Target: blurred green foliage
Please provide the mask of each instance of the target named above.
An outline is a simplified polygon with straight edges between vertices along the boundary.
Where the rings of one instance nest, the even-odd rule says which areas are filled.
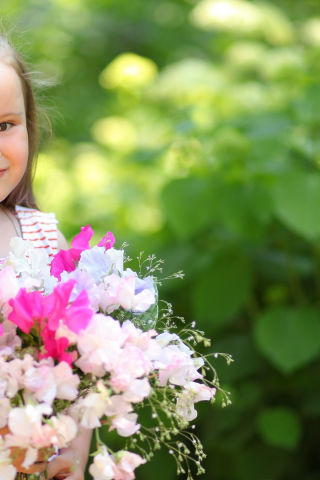
[[[311,480],[319,478],[320,400],[320,8],[318,0],[286,0],[253,2],[242,0],[2,0],[1,7],[6,23],[18,21],[16,29],[28,32],[22,36],[14,32],[13,37],[40,71],[57,82],[40,95],[48,106],[55,133],[53,141],[42,150],[35,184],[41,208],[56,211],[62,230],[70,240],[83,224],[92,223],[98,239],[107,229],[115,232],[119,247],[124,239],[130,243],[128,253],[134,257],[141,249],[164,258],[168,274],[183,268],[187,279],[165,283],[162,294],[172,301],[176,312],[198,323],[214,341],[210,351],[231,352],[236,362],[228,368],[220,359],[215,360],[223,385],[232,392],[233,405],[227,409],[200,404],[197,431],[208,453],[205,478],[219,480]],[[164,450],[136,473],[139,480],[176,479],[174,461]],[[104,432],[105,439],[117,447],[117,438]]]

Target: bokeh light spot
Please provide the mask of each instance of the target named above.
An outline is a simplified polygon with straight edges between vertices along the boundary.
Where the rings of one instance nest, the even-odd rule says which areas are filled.
[[[99,79],[100,84],[105,88],[112,88],[123,87],[129,89],[133,89],[146,86],[155,78],[158,72],[157,65],[151,60],[133,53],[125,53],[120,55],[109,64],[101,73]]]
[[[92,134],[95,140],[104,145],[116,151],[123,152],[131,151],[135,149],[137,142],[137,134],[134,125],[128,120],[124,118],[115,116],[113,117],[109,117],[103,118],[95,122],[92,128]]]

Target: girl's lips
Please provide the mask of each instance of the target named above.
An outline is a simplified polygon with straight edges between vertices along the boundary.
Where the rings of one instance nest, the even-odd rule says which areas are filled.
[[[5,173],[7,170],[8,169],[3,169],[1,170],[0,171],[0,177],[2,177]]]

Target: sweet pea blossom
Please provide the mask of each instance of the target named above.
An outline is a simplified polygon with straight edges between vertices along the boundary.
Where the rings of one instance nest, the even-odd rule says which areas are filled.
[[[122,330],[119,322],[108,316],[107,317],[101,314],[95,314],[88,326],[85,330],[80,331],[78,338],[78,350],[81,356],[75,364],[86,373],[92,373],[98,376],[103,376],[107,371],[111,371],[115,365],[121,352],[121,348],[125,342],[126,336]]]
[[[92,277],[84,270],[77,269],[69,273],[65,272],[65,271],[61,273],[61,282],[65,283],[70,280],[74,280],[75,282],[73,289],[71,293],[69,301],[73,302],[76,298],[82,291],[86,291],[90,300],[90,304],[92,308],[96,311],[98,310],[99,290]]]
[[[111,425],[109,431],[116,429],[118,434],[121,436],[126,437],[130,436],[137,432],[140,428],[140,425],[136,423],[138,416],[136,413],[131,413],[133,409],[131,404],[124,399],[122,395],[114,395],[109,398],[109,403],[105,411],[105,415],[110,418]]]
[[[115,478],[115,472],[116,466],[113,458],[108,452],[106,446],[100,446],[100,453],[95,456],[92,464],[90,465],[89,470],[90,475],[92,476],[94,480],[111,480]]]
[[[16,327],[11,321],[7,320],[5,320],[2,324],[3,335],[1,336],[0,337],[0,356],[3,349],[10,349],[10,353],[8,354],[7,352],[7,355],[12,355],[16,348],[21,347],[22,342],[20,337],[16,334]]]
[[[141,425],[136,423],[139,414],[133,413],[126,413],[124,414],[115,416],[111,420],[111,426],[109,427],[109,431],[116,429],[118,435],[124,437],[128,437],[133,435],[140,429]]]
[[[15,480],[17,471],[15,467],[11,464],[11,453],[10,449],[2,449],[1,447],[0,452],[0,480]]]
[[[43,288],[47,291],[52,290],[56,283],[56,279],[50,276],[50,270],[48,266],[48,255],[45,250],[40,249],[36,249],[31,241],[22,239],[18,237],[15,237],[11,240],[10,245],[13,251],[12,251],[1,265],[0,268],[2,270],[9,266],[13,268],[14,272],[19,275],[18,283],[20,288],[25,288],[29,289],[36,288]]]
[[[164,386],[169,381],[171,384],[183,386],[191,380],[201,378],[201,374],[197,371],[204,363],[203,358],[191,358],[192,351],[188,347],[180,349],[178,345],[169,345],[163,348],[159,360],[155,362],[155,368],[160,369],[159,378],[159,385]]]
[[[158,342],[151,337],[159,336],[156,331],[157,330],[152,329],[144,332],[136,327],[134,325],[131,321],[127,320],[122,324],[122,329],[128,336],[127,343],[130,343],[135,346],[142,350],[147,357],[151,360],[158,360],[161,354],[161,347]]]
[[[94,233],[89,224],[85,227],[81,227],[81,232],[72,240],[71,244],[71,248],[68,250],[61,250],[57,253],[52,261],[51,268],[51,274],[60,280],[61,278],[61,274],[63,271],[70,272],[75,270],[81,254],[85,250],[90,249],[90,245],[89,242],[92,237]]]
[[[0,398],[0,428],[3,428],[6,424],[7,426],[7,421],[9,413],[10,409],[11,411],[11,406],[10,401],[8,398],[4,397],[2,398]]]
[[[63,337],[57,339],[53,336],[52,331],[48,328],[47,324],[41,335],[44,344],[43,349],[39,354],[39,359],[48,358],[50,357],[59,361],[63,361],[71,365],[73,360],[73,356],[71,353],[67,353],[66,350],[69,346],[69,342],[67,338]]]
[[[44,403],[36,405],[28,404],[24,407],[17,407],[10,410],[8,418],[8,426],[11,433],[6,435],[6,439],[8,446],[16,446],[22,448],[34,448],[31,446],[36,446],[37,442],[37,438],[42,438],[40,434],[42,427],[42,419],[43,415],[50,415],[52,412],[52,408],[48,405]],[[51,441],[46,438],[40,443],[39,448],[49,446]]]
[[[106,251],[107,250],[111,248],[112,248],[115,243],[115,238],[112,232],[108,231],[104,237],[102,238],[98,244],[98,247],[104,247]]]
[[[76,282],[75,280],[69,280],[68,282],[59,284],[54,290],[52,294],[45,298],[46,302],[51,304],[51,307],[48,319],[48,328],[52,331],[56,331],[60,324],[61,319],[71,331],[77,333],[82,329],[86,328],[92,318],[93,312],[90,306],[90,303],[87,292],[83,289],[80,293],[68,307],[71,294]]]
[[[88,272],[94,280],[96,282],[100,282],[103,277],[107,276],[112,273],[122,275],[123,271],[123,267],[124,251],[111,248],[106,251],[104,247],[95,246],[91,250],[87,250],[82,253],[78,266],[82,270],[84,270]]]
[[[0,271],[0,303],[1,313],[3,314],[4,318],[8,318],[8,315],[12,309],[8,303],[10,299],[15,297],[19,290],[19,285],[14,270],[12,266],[9,266]],[[3,332],[1,325],[0,326],[0,334],[4,333]]]
[[[19,237],[15,237],[11,239],[9,244],[12,250],[9,254],[0,268],[2,269],[10,265],[13,267],[16,273],[20,273],[25,272],[30,273],[30,264],[27,256],[27,252],[29,253],[34,250],[34,244],[29,240],[25,240]]]
[[[124,392],[123,397],[126,401],[134,403],[141,402],[147,397],[150,395],[151,391],[151,387],[149,382],[147,378],[142,378],[144,379],[136,379],[130,382],[127,388]],[[111,383],[112,385],[112,380]]]
[[[206,385],[194,382],[188,382],[184,387],[184,389],[180,395],[177,400],[177,412],[185,419],[189,421],[194,420],[197,416],[197,412],[194,407],[194,404],[200,401],[209,401],[215,394],[217,389],[208,387]]]
[[[43,320],[44,310],[44,301],[42,296],[40,292],[36,291],[28,293],[26,289],[22,288],[14,299],[9,300],[9,304],[12,308],[12,310],[8,316],[9,320],[19,327],[23,332],[28,334],[36,321],[41,325]]]
[[[60,414],[58,413],[56,417],[51,418],[52,425],[52,429],[55,433],[51,438],[51,444],[55,444],[58,448],[62,448],[66,446],[76,437],[78,430],[77,425],[73,418],[67,415]],[[44,428],[47,426],[45,424]]]
[[[115,454],[117,468],[119,471],[120,475],[115,477],[120,480],[132,480],[136,479],[134,470],[147,461],[139,455],[128,451],[122,451]]]
[[[134,275],[125,278],[121,282],[117,290],[117,302],[120,306],[126,310],[131,310],[135,312],[144,312],[149,309],[149,307],[155,303],[155,296],[150,289],[143,289],[136,294],[136,290],[135,285],[136,280]]]

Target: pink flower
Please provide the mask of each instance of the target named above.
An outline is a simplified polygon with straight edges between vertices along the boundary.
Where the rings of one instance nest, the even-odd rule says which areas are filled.
[[[98,244],[98,247],[105,247],[105,250],[112,248],[115,243],[115,238],[113,234],[109,231],[101,240]]]
[[[81,356],[75,364],[86,373],[93,373],[98,376],[103,376],[107,371],[111,371],[114,367],[121,352],[121,346],[125,343],[126,337],[122,330],[119,322],[110,317],[99,314],[95,314],[90,323],[86,329],[79,332],[78,341],[78,350]]]
[[[115,478],[115,472],[116,466],[113,458],[108,452],[105,446],[100,447],[101,452],[95,456],[92,464],[90,465],[89,470],[90,475],[92,476],[94,480],[111,480]]]
[[[85,250],[91,249],[89,242],[92,237],[94,233],[89,224],[86,226],[81,228],[81,232],[72,240],[71,245],[72,248],[68,250],[60,250],[55,256],[52,262],[51,267],[51,274],[60,280],[61,280],[61,274],[63,271],[70,272],[75,270],[76,265],[79,261],[81,253]]]
[[[147,378],[142,378],[144,379],[136,379],[131,382],[126,390],[123,395],[124,399],[129,402],[135,403],[144,401],[143,400],[143,399],[149,396],[151,391],[151,387],[149,382]]]
[[[153,293],[149,289],[145,289],[136,295],[135,294],[135,276],[133,275],[124,278],[118,288],[117,293],[117,302],[126,310],[132,310],[138,312],[145,312],[151,305],[155,303],[155,297]]]
[[[80,258],[81,252],[75,249],[70,249],[68,250],[60,250],[54,257],[52,261],[50,273],[60,281],[61,279],[61,274],[63,271],[70,272],[75,270],[77,264]]]
[[[120,416],[125,413],[130,413],[133,409],[131,404],[125,401],[122,395],[112,395],[109,400],[108,406],[107,407],[105,411],[105,415],[110,416],[108,417]]]
[[[73,418],[67,415],[59,414],[58,412],[57,417],[51,417],[51,421],[54,429],[56,433],[56,437],[52,439],[52,443],[58,447],[58,448],[62,448],[66,446],[76,437],[78,429],[76,423]]]
[[[73,360],[73,355],[65,351],[69,346],[69,342],[67,338],[63,337],[56,340],[46,324],[46,326],[42,333],[42,337],[44,344],[44,352],[39,352],[39,359],[51,357],[51,358],[56,359],[60,362],[64,361],[70,365],[72,364]]]
[[[20,384],[24,387],[27,394],[32,393],[34,398],[39,402],[44,402],[52,406],[53,401],[56,396],[57,390],[53,373],[53,367],[40,362],[40,365],[32,365],[25,373],[19,381]]]
[[[8,424],[7,423],[8,415],[11,409],[11,406],[10,401],[8,398],[4,397],[0,399],[0,428],[1,428]]]
[[[53,369],[54,382],[55,382],[57,390],[56,397],[57,398],[71,401],[75,399],[79,393],[77,388],[80,382],[79,376],[73,373],[72,369],[68,363],[62,361],[57,365]]]
[[[73,409],[73,414],[76,414],[78,409],[80,416],[80,425],[87,429],[93,429],[101,426],[100,418],[103,416],[109,402],[109,396],[102,393],[95,392],[91,392],[84,398],[79,399],[77,403]]]
[[[190,382],[185,385],[184,389],[180,395],[177,400],[177,411],[182,417],[188,421],[194,420],[197,416],[197,412],[194,407],[194,403],[201,401],[207,401],[211,399],[216,393],[216,389],[208,387],[203,384],[194,382]]]
[[[11,459],[11,454],[10,449],[3,450],[3,448],[0,452],[0,477],[1,479],[10,480],[15,480],[17,471],[15,467],[11,464],[12,460]]]
[[[139,414],[133,413],[127,413],[125,414],[119,415],[111,419],[111,425],[109,431],[116,429],[118,434],[123,437],[128,437],[133,435],[139,430],[141,425],[136,423]]]
[[[135,480],[135,475],[134,470],[138,467],[147,462],[140,455],[127,451],[122,451],[115,455],[117,469],[119,469],[119,473],[115,476],[115,480]]]
[[[16,327],[11,321],[7,320],[5,320],[2,324],[3,334],[0,338],[0,352],[5,348],[9,347],[11,350],[11,354],[17,347],[21,347],[22,342],[20,337],[16,334]]]
[[[164,386],[169,381],[171,384],[183,386],[189,381],[202,376],[197,371],[203,364],[203,359],[193,359],[191,356],[191,351],[184,352],[176,345],[170,345],[162,349],[160,358],[155,364],[156,368],[160,369],[159,378],[159,385]]]
[[[128,338],[127,342],[140,348],[144,353],[150,360],[156,360],[160,357],[161,353],[161,347],[157,341],[152,339],[152,337],[156,336],[157,332],[152,329],[146,332],[136,328],[132,322],[127,320],[123,323],[122,330],[128,334]]]
[[[48,320],[48,327],[51,331],[55,331],[59,328],[61,319],[65,323],[69,330],[78,333],[81,329],[85,329],[88,325],[93,315],[93,311],[90,306],[90,301],[87,293],[84,289],[68,308],[68,306],[71,293],[75,284],[75,280],[70,280],[67,282],[58,284],[58,286],[54,289],[53,293],[46,297],[46,302],[51,304],[52,308]]]
[[[116,429],[118,434],[121,436],[126,437],[130,436],[137,432],[140,428],[140,425],[136,423],[138,416],[136,413],[130,413],[132,410],[132,405],[126,401],[124,399],[122,395],[114,395],[110,397],[109,402],[104,412],[106,416],[110,417],[111,425],[109,431]]]
[[[114,375],[129,375],[131,379],[135,379],[149,374],[152,369],[152,364],[150,360],[144,354],[140,349],[130,344],[126,344],[114,365]]]
[[[81,227],[81,232],[76,236],[75,236],[71,242],[71,247],[75,249],[80,250],[81,252],[85,250],[90,249],[90,245],[89,242],[92,237],[94,234],[94,232],[90,225],[86,225],[85,227]]]
[[[41,326],[43,318],[43,298],[41,294],[37,291],[27,293],[26,289],[22,288],[19,291],[15,299],[9,300],[9,305],[13,308],[12,312],[8,316],[9,320],[19,327],[24,333],[29,333],[36,320],[38,320]]]
[[[78,334],[81,330],[86,329],[92,318],[94,313],[90,305],[90,300],[87,293],[84,289],[74,301],[71,305],[65,312],[64,321],[67,327],[72,331]]]

